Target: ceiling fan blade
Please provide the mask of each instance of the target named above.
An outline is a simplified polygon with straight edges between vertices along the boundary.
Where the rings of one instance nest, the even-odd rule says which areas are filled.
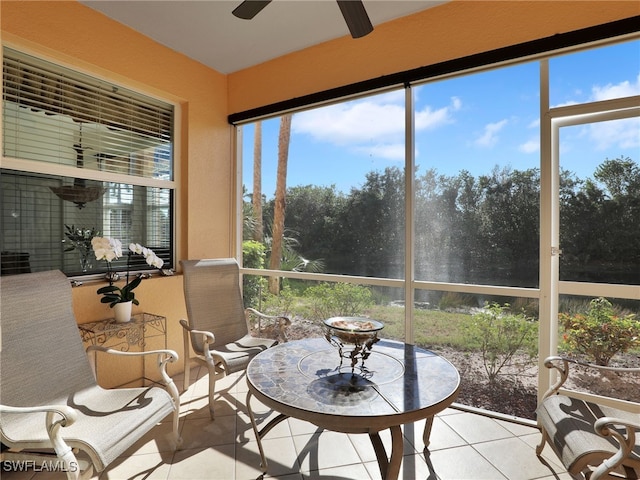
[[[363,4],[361,0],[336,0],[339,6],[345,21],[353,38],[359,38],[365,36],[373,31],[373,27]]]
[[[237,6],[231,13],[238,18],[249,20],[253,18],[272,1],[270,0],[245,0]]]

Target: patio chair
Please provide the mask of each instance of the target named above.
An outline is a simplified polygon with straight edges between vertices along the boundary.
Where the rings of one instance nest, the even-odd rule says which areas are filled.
[[[94,469],[99,473],[167,416],[173,413],[173,439],[177,446],[180,442],[178,431],[179,397],[177,388],[166,372],[166,364],[177,360],[177,354],[169,349],[143,352],[120,352],[97,346],[89,347],[91,359],[84,349],[72,308],[72,294],[69,280],[60,270],[0,277],[1,308],[0,393],[0,439],[3,448],[0,457],[4,467],[26,465],[65,473],[68,479],[90,478]],[[166,388],[158,387],[104,389],[97,384],[95,374],[95,355],[98,351],[128,356],[157,355],[159,370]],[[78,452],[84,453],[79,464]]]
[[[579,362],[572,359],[553,356],[545,359],[545,367],[556,369],[559,373],[559,379],[545,394],[536,411],[538,424],[542,434],[542,440],[535,450],[539,457],[547,442],[573,478],[584,478],[590,480],[613,479],[640,479],[640,407],[636,404],[631,406],[630,410],[623,410],[606,405],[587,401],[560,393],[559,390],[569,377],[570,364],[577,364],[587,367],[611,372],[640,373],[640,368],[625,368],[607,367]]]
[[[258,353],[278,343],[279,340],[286,341],[285,327],[291,323],[287,316],[275,316],[265,315],[253,309],[244,309],[240,284],[238,263],[232,258],[215,259],[186,260],[180,261],[183,271],[183,282],[188,320],[179,320],[183,327],[184,351],[184,390],[188,390],[190,383],[190,369],[189,344],[193,349],[196,361],[207,367],[209,375],[209,410],[211,418],[214,419],[214,398],[216,381],[229,374],[245,370],[250,360]],[[278,339],[262,338],[251,335],[248,319],[250,314],[275,323]]]

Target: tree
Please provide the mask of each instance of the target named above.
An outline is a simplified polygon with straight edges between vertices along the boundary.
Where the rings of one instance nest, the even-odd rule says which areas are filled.
[[[564,189],[565,195],[561,195],[561,245],[563,252],[561,259],[561,280],[574,280],[637,284],[640,279],[640,221],[640,167],[630,159],[622,157],[614,160],[607,159],[596,168],[592,179],[572,182],[573,189]]]
[[[261,173],[262,169],[262,125],[261,120],[255,123],[254,144],[253,178],[252,207],[253,205],[253,215],[255,220],[255,224],[253,234],[253,240],[260,242],[263,240],[264,232],[263,232],[262,209]]]
[[[624,158],[620,158],[611,160],[607,159],[600,165],[596,169],[594,173],[595,179],[603,183],[611,199],[640,193],[640,167],[628,157]]]
[[[292,114],[286,114],[281,117],[278,145],[278,159],[275,200],[272,235],[272,244],[270,262],[269,266],[271,270],[279,270],[282,262],[282,245],[284,234],[285,208],[286,202],[286,182],[288,162],[288,155],[290,140]],[[269,289],[271,293],[277,295],[279,292],[279,277],[269,277]]]
[[[480,250],[484,257],[486,280],[513,283],[514,279],[521,283],[533,285],[537,282],[537,275],[539,251],[539,172],[536,168],[523,171],[512,171],[509,167],[501,168],[496,167],[490,175],[480,176],[479,181],[482,191],[480,232],[479,239],[482,243]]]
[[[287,199],[285,225],[287,230],[299,240],[296,249],[302,257],[316,259],[321,259],[325,258],[330,260],[329,271],[339,272],[340,261],[335,256],[342,242],[342,231],[346,227],[339,222],[345,207],[345,196],[337,191],[334,185],[329,187],[312,185],[291,187],[287,189]]]
[[[341,252],[345,261],[341,272],[367,276],[401,278],[404,272],[404,172],[396,167],[387,167],[383,173],[371,172],[366,175],[366,182],[360,190],[352,189],[347,201],[341,224],[349,227],[344,232]]]

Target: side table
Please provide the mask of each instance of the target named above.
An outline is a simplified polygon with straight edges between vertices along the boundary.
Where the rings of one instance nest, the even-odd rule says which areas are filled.
[[[149,313],[139,313],[132,315],[130,322],[118,323],[112,318],[78,325],[81,337],[86,346],[93,345],[102,346],[123,351],[129,351],[133,349],[137,351],[146,351],[149,342],[161,341],[162,345],[153,347],[167,349],[167,340],[166,317]],[[142,380],[143,385],[155,381],[146,377],[146,359],[142,357],[142,376],[127,381],[122,385]]]

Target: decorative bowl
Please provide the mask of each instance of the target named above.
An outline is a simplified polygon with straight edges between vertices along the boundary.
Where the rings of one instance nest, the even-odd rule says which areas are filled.
[[[367,318],[359,317],[332,317],[323,322],[325,333],[325,339],[332,345],[338,349],[340,360],[340,369],[344,359],[350,359],[352,374],[356,366],[360,363],[360,370],[365,371],[364,362],[369,357],[373,345],[379,340],[378,336],[378,332],[384,328],[384,323]]]

